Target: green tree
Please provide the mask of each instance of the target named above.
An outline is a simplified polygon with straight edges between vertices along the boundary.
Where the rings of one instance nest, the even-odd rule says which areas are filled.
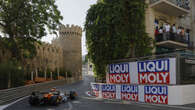
[[[5,47],[9,49],[11,52],[13,57],[19,59],[23,56],[34,56],[36,53],[36,49],[34,43],[38,41],[44,36],[46,35],[46,29],[49,29],[49,32],[55,34],[59,24],[60,24],[60,20],[62,20],[63,19],[55,3],[56,0],[0,0],[0,28],[2,33],[4,33],[4,43]]]
[[[111,60],[127,58],[132,57],[137,57],[149,55],[151,54],[153,40],[146,34],[145,29],[145,11],[146,5],[144,0],[101,0],[96,4],[91,6],[91,7],[88,11],[85,24],[86,36],[86,40],[88,51],[88,56],[94,65],[94,69],[97,76],[101,78],[105,78],[106,69],[106,65],[110,63]]]

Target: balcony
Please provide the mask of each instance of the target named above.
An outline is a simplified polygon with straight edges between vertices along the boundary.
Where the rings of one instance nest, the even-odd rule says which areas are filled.
[[[175,34],[174,35],[172,34],[163,33],[160,37],[160,35],[156,36],[156,46],[165,47],[165,48],[180,49],[189,49],[192,44],[190,41],[186,40],[187,39],[183,36],[182,36]]]
[[[167,14],[171,16],[176,16],[176,17],[185,15],[189,13],[190,11],[189,12],[190,7],[189,5],[190,1],[188,0],[150,0],[150,7],[157,11],[159,11],[159,12]]]

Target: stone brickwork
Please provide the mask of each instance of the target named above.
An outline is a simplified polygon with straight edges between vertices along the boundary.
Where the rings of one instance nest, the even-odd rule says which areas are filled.
[[[59,33],[59,37],[58,37],[52,41],[52,44],[44,43],[40,44],[36,44],[37,54],[33,59],[26,59],[23,63],[24,69],[30,72],[29,74],[31,74],[32,71],[34,74],[34,76],[38,76],[38,73],[42,72],[47,73],[48,73],[48,70],[51,71],[55,72],[55,74],[60,72],[60,70],[61,70],[72,73],[73,77],[75,77],[79,79],[81,79],[82,62],[81,47],[82,28],[81,27],[72,25],[73,26],[65,25],[67,26],[62,25],[60,28]],[[9,51],[5,49],[0,45],[0,63],[5,62],[11,57],[11,55]]]
[[[52,44],[43,43],[42,45],[38,45],[36,46],[37,50],[37,54],[32,60],[30,59],[27,60],[27,65],[26,65],[27,67],[25,68],[30,68],[32,72],[33,71],[48,71],[46,70],[54,71],[58,71],[63,68],[63,63],[64,63],[62,59],[64,58],[63,54],[63,50],[60,48]]]
[[[77,77],[81,77],[82,62],[81,47],[81,46],[82,28],[78,26],[70,25],[72,26],[67,25],[66,26],[62,25],[60,28],[59,35],[60,35],[59,38],[54,39],[52,43],[52,44],[57,46],[63,49],[63,53],[65,57],[64,58],[64,67],[66,71],[69,71],[74,74],[73,75]]]

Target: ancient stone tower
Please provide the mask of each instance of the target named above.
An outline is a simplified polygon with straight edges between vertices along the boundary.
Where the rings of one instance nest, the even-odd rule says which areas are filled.
[[[62,25],[60,28],[59,33],[59,37],[54,40],[53,41],[52,43],[62,48],[63,50],[64,69],[72,73],[74,77],[79,78],[81,78],[82,67],[82,63],[81,46],[82,28],[78,26],[70,25],[72,26],[66,25]]]

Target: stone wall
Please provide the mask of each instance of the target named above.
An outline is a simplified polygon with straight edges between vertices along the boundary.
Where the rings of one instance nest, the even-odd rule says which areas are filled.
[[[49,73],[48,72],[48,70],[51,71],[58,73],[61,70],[72,73],[74,78],[75,77],[81,78],[82,62],[81,47],[81,43],[82,31],[81,27],[72,25],[73,26],[65,25],[67,26],[62,25],[60,28],[59,34],[60,36],[53,40],[51,44],[44,43],[40,44],[36,44],[37,54],[33,59],[25,59],[25,61],[23,63],[24,69],[30,72],[29,75],[31,72],[35,73],[35,76],[37,76],[39,72]],[[11,56],[10,52],[0,46],[0,63],[4,61],[8,61]]]
[[[66,25],[67,26],[62,25],[60,28],[59,34],[60,36],[54,40],[53,40],[52,44],[57,46],[63,49],[64,61],[64,66],[65,70],[69,71],[74,74],[73,75],[77,77],[81,77],[82,67],[82,63],[81,46],[82,28],[78,26],[70,25],[72,26]]]
[[[64,56],[63,55],[63,51],[62,49],[51,44],[49,44],[43,43],[42,45],[38,45],[36,46],[37,48],[37,55],[32,59],[27,59],[27,63],[26,68],[30,68],[32,72],[34,69],[35,73],[37,71],[48,71],[46,70],[54,71],[58,71],[63,68],[63,60],[62,60]]]

